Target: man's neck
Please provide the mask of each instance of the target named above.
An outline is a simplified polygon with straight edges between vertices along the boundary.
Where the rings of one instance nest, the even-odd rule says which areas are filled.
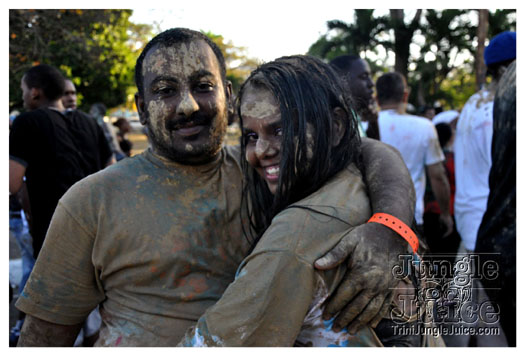
[[[381,111],[392,110],[396,110],[398,113],[403,114],[406,112],[406,105],[403,104],[405,103],[386,103],[388,104],[384,104],[380,105],[380,107]]]
[[[44,107],[56,110],[62,112],[66,111],[65,110],[65,108],[62,103],[60,99],[59,99],[55,101],[48,101],[43,103],[40,107]]]

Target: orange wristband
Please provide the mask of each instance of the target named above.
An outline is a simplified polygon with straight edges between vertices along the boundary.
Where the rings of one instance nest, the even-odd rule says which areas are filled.
[[[413,252],[416,253],[419,246],[419,241],[415,233],[404,223],[400,220],[393,216],[389,214],[383,213],[375,213],[367,222],[374,222],[379,223],[388,227],[397,233],[407,241],[412,248]]]

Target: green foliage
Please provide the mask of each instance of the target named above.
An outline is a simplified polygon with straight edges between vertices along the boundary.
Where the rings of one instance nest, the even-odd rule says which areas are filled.
[[[257,60],[252,58],[249,58],[246,53],[246,48],[233,45],[232,41],[225,42],[223,36],[214,34],[211,32],[206,32],[202,32],[211,39],[221,50],[225,58],[227,73],[227,78],[232,84],[234,93],[237,93],[242,84],[249,75],[259,64]]]
[[[516,9],[505,9],[503,10],[497,10],[491,14],[489,11],[489,29],[488,38],[491,38],[496,35],[504,31],[516,31]]]
[[[135,25],[129,22],[132,10],[10,10],[10,42],[9,46],[10,78],[10,109],[22,107],[20,84],[21,76],[33,65],[43,63],[49,64],[61,69],[64,74],[72,79],[76,86],[79,94],[79,104],[82,109],[88,110],[90,105],[96,102],[102,102],[109,107],[129,103],[129,95],[134,85],[133,77],[135,61],[141,46],[137,48],[136,43],[144,44],[151,36],[151,27],[146,25]]]
[[[468,72],[473,73],[471,62],[476,50],[471,41],[476,37],[476,27],[471,24],[468,10],[445,10],[441,11],[427,10],[425,14],[425,21],[421,28],[421,33],[424,38],[424,43],[420,46],[421,57],[414,60],[416,67],[415,71],[409,75],[409,81],[413,93],[424,93],[422,98],[411,96],[412,102],[425,103],[432,103],[439,101],[446,107],[453,107],[460,95],[453,87],[444,85],[444,82],[463,82],[465,78],[450,81],[450,77],[465,76]],[[459,66],[465,70],[459,71],[455,70],[456,57],[463,52],[464,61]],[[474,92],[469,90],[470,95]],[[418,74],[416,79],[414,73]]]
[[[354,21],[349,24],[339,20],[327,21],[328,33],[321,36],[309,49],[308,54],[325,59],[330,60],[340,55],[351,53],[352,54],[358,54],[365,50],[369,50],[377,54],[377,46],[384,45],[378,38],[385,28],[384,23],[384,18],[380,17],[376,18],[373,16],[374,10],[354,10]]]
[[[420,19],[417,13],[409,23],[402,10],[390,10],[390,16],[374,16],[374,10],[354,10],[353,22],[347,23],[340,20],[327,21],[328,31],[312,44],[308,53],[326,60],[330,60],[341,54],[357,54],[368,61],[373,72],[377,74],[394,69],[385,67],[385,56],[374,56],[381,50],[389,56],[392,52],[396,58],[396,70],[403,72],[409,68],[407,78],[411,89],[410,102],[418,106],[439,101],[446,108],[459,108],[476,90],[473,62],[476,51],[475,47],[477,24],[477,10],[465,10],[453,9],[440,11],[434,10],[422,10]],[[489,12],[489,23],[488,38],[506,30],[516,30],[516,10],[508,9]],[[419,55],[407,55],[410,47],[418,49]]]

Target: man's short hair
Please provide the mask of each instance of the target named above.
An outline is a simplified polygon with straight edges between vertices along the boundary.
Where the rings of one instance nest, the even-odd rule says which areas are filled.
[[[182,43],[188,43],[199,40],[205,41],[210,47],[214,53],[218,61],[223,84],[226,82],[226,67],[224,57],[219,47],[203,33],[184,28],[174,28],[165,31],[153,38],[144,48],[137,60],[135,70],[135,81],[140,96],[143,96],[143,79],[144,79],[142,70],[144,58],[145,58],[150,49],[157,45],[165,47],[170,47]]]
[[[53,101],[59,99],[63,96],[65,85],[65,78],[59,70],[52,66],[44,64],[40,64],[31,68],[25,73],[23,78],[24,82],[29,89],[34,88],[41,89],[47,99]]]
[[[403,97],[406,90],[406,81],[403,75],[397,72],[388,72],[379,77],[376,83],[377,98],[380,105],[388,103],[400,103],[403,101]]]
[[[354,62],[361,59],[359,56],[353,55],[342,55],[335,58],[328,63],[335,69],[337,73],[341,75],[345,75],[350,71],[352,67]]]

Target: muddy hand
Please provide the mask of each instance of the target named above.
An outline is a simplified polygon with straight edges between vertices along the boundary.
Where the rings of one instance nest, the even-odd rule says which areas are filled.
[[[393,267],[399,262],[399,255],[407,252],[407,242],[391,230],[381,225],[374,223],[367,223],[350,230],[332,250],[316,261],[315,267],[322,270],[331,269],[342,263],[346,263],[348,268],[344,278],[325,306],[323,319],[328,320],[338,314],[333,324],[333,331],[339,331],[346,327],[352,335],[364,326],[369,325],[374,328],[387,313],[392,297],[392,289],[398,281],[392,272]]]

